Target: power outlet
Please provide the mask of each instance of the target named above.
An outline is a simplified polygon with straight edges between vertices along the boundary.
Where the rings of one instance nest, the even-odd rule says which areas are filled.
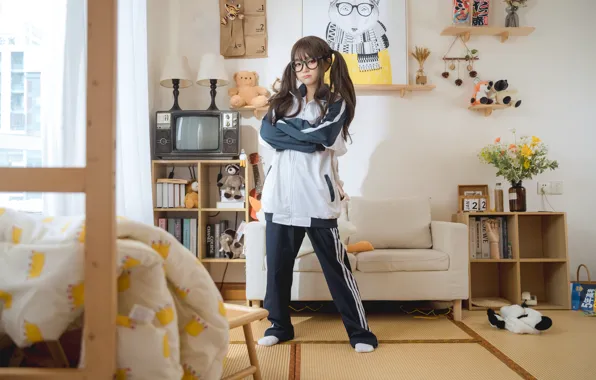
[[[538,195],[562,195],[563,193],[563,182],[561,181],[552,181],[548,182],[538,182],[537,191]]]

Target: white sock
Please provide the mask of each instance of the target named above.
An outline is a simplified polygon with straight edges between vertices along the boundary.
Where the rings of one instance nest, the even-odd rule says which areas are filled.
[[[258,340],[258,344],[262,346],[272,346],[278,343],[279,341],[279,339],[277,337],[273,336],[266,336]]]
[[[365,353],[372,352],[374,351],[374,347],[368,344],[362,343],[357,343],[355,346],[355,348],[356,352],[361,353]]]

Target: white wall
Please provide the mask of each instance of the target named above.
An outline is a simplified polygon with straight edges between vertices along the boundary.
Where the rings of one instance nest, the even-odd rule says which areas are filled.
[[[457,184],[485,183],[493,186],[499,179],[494,177],[495,170],[478,162],[476,155],[479,149],[499,136],[510,139],[508,128],[516,128],[519,134],[538,135],[551,146],[551,157],[560,161],[560,170],[540,175],[539,180],[564,180],[564,195],[548,197],[555,210],[568,212],[569,251],[573,276],[579,263],[586,263],[596,274],[596,228],[592,220],[596,207],[593,200],[596,187],[596,155],[593,144],[596,139],[596,123],[592,112],[595,100],[596,74],[593,69],[596,58],[596,25],[591,21],[596,8],[594,0],[575,0],[571,12],[554,0],[535,2],[520,12],[520,24],[535,26],[537,30],[529,37],[512,37],[504,45],[495,37],[473,37],[467,46],[479,50],[480,59],[475,68],[484,79],[508,79],[511,86],[520,90],[523,100],[522,108],[495,112],[487,118],[466,109],[472,92],[471,78],[462,70],[463,87],[455,87],[453,75],[448,81],[440,77],[444,67],[441,58],[451,43],[451,37],[440,37],[441,30],[450,23],[451,1],[435,0],[420,1],[410,0],[409,37],[410,47],[421,44],[433,51],[425,67],[431,83],[438,85],[434,92],[407,95],[403,100],[396,94],[361,94],[352,128],[353,142],[348,153],[340,162],[341,174],[349,194],[371,197],[408,196],[420,193],[432,196],[434,219],[449,220],[456,208]],[[288,61],[292,44],[301,37],[302,5],[301,0],[268,0],[269,59],[227,60],[226,67],[231,75],[238,70],[257,70],[261,76],[261,85],[269,86]],[[195,74],[203,52],[219,52],[219,21],[217,1],[180,0],[181,20],[175,29],[180,35],[179,49],[188,59]],[[149,23],[150,83],[153,111],[171,108],[171,91],[158,87],[159,72],[163,58],[159,52],[167,47],[169,29],[167,5],[162,0],[149,0]],[[209,103],[208,89],[195,86],[181,91],[181,108],[206,108]],[[256,149],[258,122],[252,118],[245,121],[243,145],[249,152]],[[535,180],[524,182],[528,192],[528,209],[533,210],[542,207]],[[501,1],[491,0],[491,25],[504,25],[504,9]],[[243,281],[242,265],[236,264],[229,269],[226,281]],[[225,86],[218,95],[219,108],[228,106]],[[414,75],[418,63],[410,61],[410,78]],[[213,268],[214,278],[219,279],[221,268]]]

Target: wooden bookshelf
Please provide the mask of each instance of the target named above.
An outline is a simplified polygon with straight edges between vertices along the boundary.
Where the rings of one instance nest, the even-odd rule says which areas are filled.
[[[232,164],[240,164],[240,160],[153,160],[152,165],[152,185],[154,220],[154,225],[158,227],[160,218],[173,218],[188,217],[197,219],[197,256],[203,263],[245,263],[244,259],[231,259],[206,257],[206,228],[211,218],[219,217],[225,219],[231,218],[232,223],[229,228],[235,228],[234,224],[237,215],[238,226],[242,221],[250,222],[250,212],[248,198],[248,193],[251,188],[250,180],[252,173],[249,165],[241,168],[241,175],[245,178],[246,198],[243,208],[216,208],[216,203],[219,199],[219,189],[216,185],[217,177],[221,167],[222,175],[225,165]],[[174,169],[174,178],[190,179],[190,167],[194,168],[199,185],[199,207],[191,209],[183,208],[158,208],[156,199],[157,189],[157,180],[161,178],[167,178],[170,172]]]
[[[469,310],[483,310],[488,306],[479,306],[475,303],[487,304],[487,302],[496,302],[494,309],[498,303],[509,304],[520,304],[522,292],[527,291],[538,297],[538,306],[531,306],[536,309],[570,309],[569,268],[566,213],[552,212],[462,212],[452,215],[452,221],[470,226],[470,217],[507,217],[508,240],[511,245],[512,259],[471,259],[471,252],[468,253],[469,261],[469,276],[470,298],[466,303]]]

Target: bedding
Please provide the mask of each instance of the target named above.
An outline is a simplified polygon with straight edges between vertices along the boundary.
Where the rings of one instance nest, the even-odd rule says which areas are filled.
[[[117,226],[118,307],[117,326],[118,342],[116,379],[203,379],[220,379],[229,341],[229,327],[222,298],[210,275],[197,258],[164,229],[118,217]],[[85,217],[39,217],[9,209],[0,209],[0,337],[5,333],[20,347],[26,347],[41,341],[56,340],[70,327],[80,322],[86,300],[84,290],[84,263]],[[84,365],[84,346],[82,346],[80,367]]]

